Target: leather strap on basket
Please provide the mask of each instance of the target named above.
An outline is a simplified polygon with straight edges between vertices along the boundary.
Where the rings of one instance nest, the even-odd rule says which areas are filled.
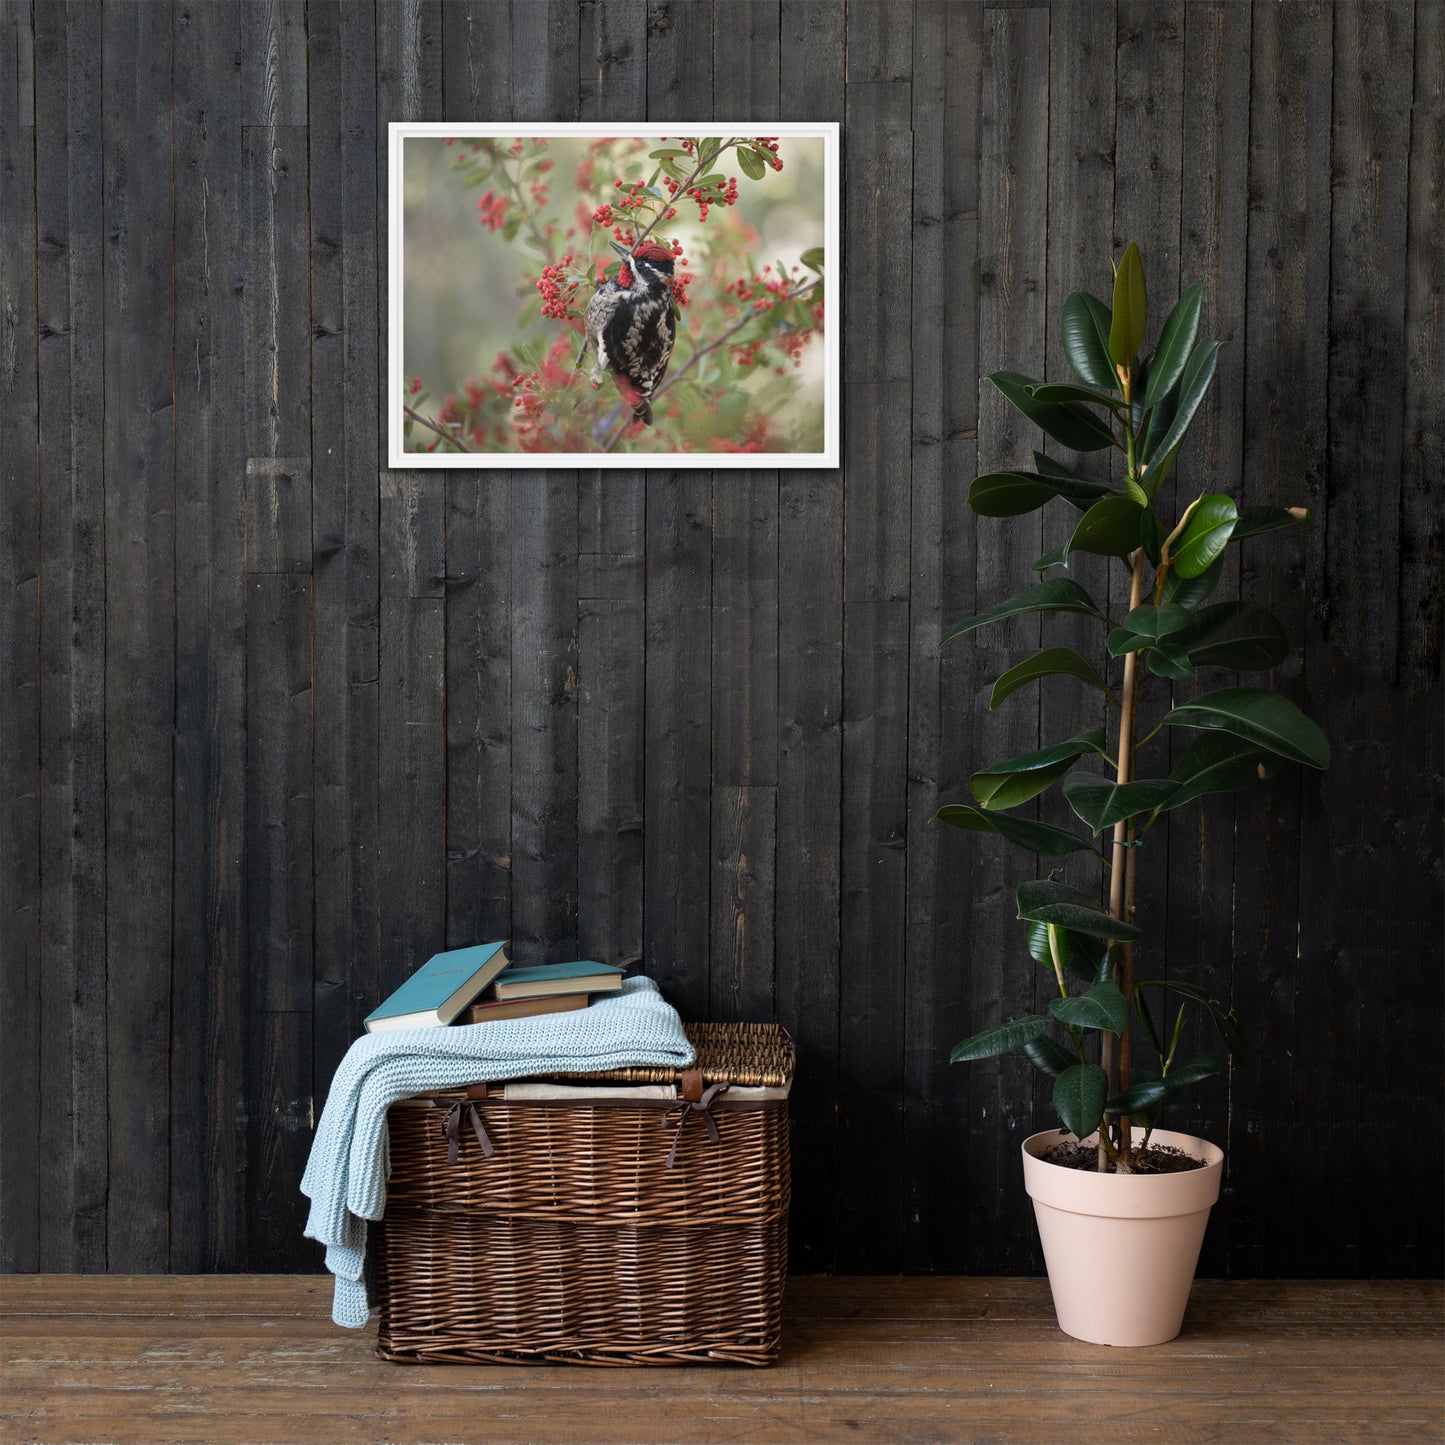
[[[469,1099],[457,1099],[448,1108],[444,1128],[445,1136],[448,1142],[448,1161],[451,1166],[457,1165],[459,1156],[461,1119],[464,1111],[468,1116],[484,1155],[489,1158],[495,1154],[495,1149],[485,1129],[475,1102]]]
[[[689,1118],[695,1114],[701,1117],[711,1140],[716,1143],[721,1139],[715,1119],[710,1112],[714,1099],[730,1087],[726,1082],[713,1083],[697,1098],[687,1097],[687,1074],[683,1074],[684,1099],[664,1114],[663,1122],[664,1127],[670,1123],[675,1124],[674,1138],[666,1161],[666,1167],[673,1168],[684,1128]]]

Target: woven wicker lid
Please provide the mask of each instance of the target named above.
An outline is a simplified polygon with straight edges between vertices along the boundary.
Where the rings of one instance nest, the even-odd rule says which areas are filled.
[[[777,1024],[690,1022],[683,1026],[698,1055],[692,1068],[701,1071],[705,1084],[719,1082],[752,1087],[784,1087],[792,1081],[795,1063],[795,1047],[789,1034]],[[670,1066],[645,1066],[618,1070],[555,1076],[618,1080],[635,1083],[677,1083],[684,1071]]]

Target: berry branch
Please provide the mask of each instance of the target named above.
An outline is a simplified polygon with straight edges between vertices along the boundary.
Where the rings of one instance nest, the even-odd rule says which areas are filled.
[[[469,453],[474,450],[462,442],[459,437],[448,432],[431,419],[420,413],[408,405],[403,404],[403,413],[410,419],[432,431],[459,451]]]

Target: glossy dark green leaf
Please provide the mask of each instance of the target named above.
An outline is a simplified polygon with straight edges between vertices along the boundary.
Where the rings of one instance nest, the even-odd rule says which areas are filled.
[[[1187,653],[1196,667],[1212,666],[1238,670],[1265,670],[1278,666],[1288,656],[1288,640],[1280,623],[1266,608],[1252,602],[1229,601],[1202,608],[1192,615],[1190,624],[1172,640]]]
[[[1136,243],[1130,243],[1118,264],[1113,293],[1109,353],[1113,362],[1121,366],[1131,366],[1143,343],[1147,327],[1147,294],[1141,258]]]
[[[1062,856],[1092,847],[1089,840],[1055,826],[1027,819],[1015,818],[1005,813],[989,812],[971,805],[949,804],[939,809],[935,816],[939,821],[966,831],[993,833],[1034,853],[1043,856]]]
[[[944,637],[940,646],[963,634],[989,623],[1031,613],[1052,611],[1081,613],[1103,619],[1103,615],[1086,591],[1070,579],[1052,579],[1041,583],[953,627]]]
[[[1031,566],[1032,570],[1039,571],[1046,571],[1056,566],[1067,565],[1067,543],[1064,543],[1037,559]]]
[[[1032,922],[1053,923],[1077,933],[1098,937],[1125,940],[1139,939],[1143,932],[1136,926],[1112,917],[1093,896],[1053,880],[1031,880],[1019,885],[1016,891],[1019,918]]]
[[[1045,453],[1033,450],[1032,455],[1036,471],[1045,476],[1062,480],[1071,480],[1093,489],[1091,497],[1107,494],[1115,490],[1107,481],[1067,467]],[[1084,495],[1081,488],[1079,495]]]
[[[1209,598],[1222,576],[1223,562],[1219,560],[1196,577],[1186,579],[1171,569],[1166,578],[1161,601],[1171,603],[1187,608],[1194,608]]]
[[[1228,543],[1237,521],[1237,511],[1232,498],[1222,492],[1204,498],[1190,514],[1183,533],[1174,544],[1171,560],[1173,568],[1186,578],[1198,576],[1220,556]]]
[[[1251,743],[1227,733],[1208,732],[1193,740],[1171,772],[1174,791],[1162,806],[1161,811],[1172,810],[1203,795],[1241,790],[1260,781],[1259,768],[1272,766],[1275,760]]]
[[[1077,1064],[1057,1075],[1052,1096],[1053,1105],[1064,1124],[1079,1139],[1087,1138],[1100,1126],[1107,1092],[1107,1077],[1100,1066],[1089,1064]]]
[[[993,765],[971,775],[970,787],[979,805],[991,811],[1013,808],[1035,797],[1071,768],[1078,757],[1090,752],[1103,752],[1104,738],[1102,729],[1094,729],[1061,743]]]
[[[1158,514],[1146,504],[1140,523],[1140,541],[1150,564],[1157,567],[1160,563],[1164,533]]]
[[[1081,510],[1086,510],[1097,497],[1110,494],[1111,490],[1106,484],[1090,480],[1082,482],[1077,480],[1017,471],[984,473],[970,485],[968,504],[977,514],[995,517],[1022,515],[1036,510],[1055,497],[1061,497]]]
[[[1212,998],[1204,988],[1171,979],[1153,979],[1136,983],[1136,989],[1152,986],[1157,986],[1201,1004],[1209,1011],[1217,1032],[1231,1055],[1243,1063],[1248,1061],[1249,1049],[1233,1010],[1225,1008],[1221,1002]]]
[[[1322,730],[1291,701],[1263,688],[1228,688],[1205,694],[1171,710],[1165,717],[1166,724],[1227,732],[1285,758],[1324,770],[1329,765],[1330,746]]]
[[[956,1063],[993,1057],[1016,1050],[1045,1034],[1051,1026],[1051,1021],[1043,1016],[1030,1015],[984,1030],[955,1045],[950,1055],[950,1062]]]
[[[1193,620],[1192,613],[1176,604],[1164,603],[1156,607],[1153,603],[1143,603],[1128,614],[1120,628],[1151,642],[1167,637],[1189,627]]]
[[[1127,497],[1112,495],[1094,503],[1076,525],[1067,545],[1068,552],[1081,551],[1092,554],[1127,558],[1140,544],[1141,524],[1145,509]]]
[[[1064,795],[1074,813],[1096,834],[1120,821],[1143,813],[1156,811],[1174,792],[1176,785],[1168,779],[1144,779],[1121,784],[1089,774],[1075,772],[1066,779],[1063,788]]]
[[[1297,516],[1289,509],[1269,506],[1241,509],[1233,534],[1235,541],[1312,521],[1310,512],[1304,508],[1304,516]]]
[[[1159,399],[1171,391],[1181,378],[1198,335],[1203,289],[1201,285],[1194,285],[1187,290],[1173,308],[1163,327],[1152,358],[1144,400],[1146,408],[1155,405]]]
[[[1071,383],[1039,383],[1028,388],[1035,401],[1052,404],[1077,403],[1081,405],[1103,406],[1112,413],[1117,408],[1122,413],[1122,403],[1119,397],[1101,388]]]
[[[988,707],[994,709],[1019,689],[1046,676],[1065,675],[1080,679],[1108,695],[1109,689],[1104,679],[1088,661],[1070,648],[1058,646],[1044,649],[1008,670],[996,680]]]
[[[1119,383],[1108,352],[1108,340],[1111,321],[1108,307],[1089,293],[1075,292],[1067,298],[1062,309],[1061,336],[1065,357],[1078,375],[1094,386],[1117,391]]]
[[[1105,980],[1094,984],[1085,994],[1051,1000],[1049,1010],[1057,1021],[1073,1027],[1105,1031],[1119,1035],[1129,1022],[1129,1003],[1114,982]]]
[[[1129,1088],[1110,1097],[1105,1106],[1105,1112],[1116,1115],[1123,1114],[1136,1115],[1155,1107],[1167,1097],[1168,1088],[1162,1079],[1146,1079],[1135,1083]]]
[[[1106,952],[1106,941],[1072,933],[1067,929],[1055,927],[1054,932],[1057,943],[1060,964],[1066,972],[1091,984],[1099,977],[1099,960]],[[1049,941],[1049,924],[1030,922],[1028,930],[1028,951],[1034,960],[1052,972],[1054,968],[1053,954]]]
[[[1196,341],[1178,385],[1177,399],[1168,430],[1154,447],[1148,449],[1146,456],[1152,467],[1162,465],[1165,456],[1176,449],[1182,441],[1215,375],[1220,342],[1205,337]]]
[[[1147,654],[1147,663],[1151,673],[1172,680],[1179,680],[1194,676],[1196,669],[1187,652],[1178,644],[1177,639],[1173,638],[1154,645]]]
[[[1164,1081],[1168,1089],[1172,1092],[1189,1086],[1206,1078],[1216,1076],[1221,1072],[1222,1062],[1218,1056],[1213,1054],[1204,1054],[1189,1062],[1172,1069]]]
[[[992,374],[989,379],[1009,402],[1054,440],[1076,451],[1088,452],[1116,445],[1116,438],[1108,423],[1087,408],[1079,405],[1061,405],[1038,402],[1025,389],[1039,383],[1021,374],[1001,371]]]
[[[1040,1072],[1055,1077],[1077,1064],[1077,1057],[1065,1049],[1053,1039],[1044,1034],[1024,1045],[1022,1051],[1031,1065]]]

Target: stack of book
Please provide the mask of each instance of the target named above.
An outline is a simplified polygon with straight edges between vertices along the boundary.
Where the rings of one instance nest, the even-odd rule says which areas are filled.
[[[621,991],[623,969],[589,960],[516,969],[511,967],[504,941],[436,954],[363,1021],[367,1032],[476,1023],[586,1008],[592,994]]]

